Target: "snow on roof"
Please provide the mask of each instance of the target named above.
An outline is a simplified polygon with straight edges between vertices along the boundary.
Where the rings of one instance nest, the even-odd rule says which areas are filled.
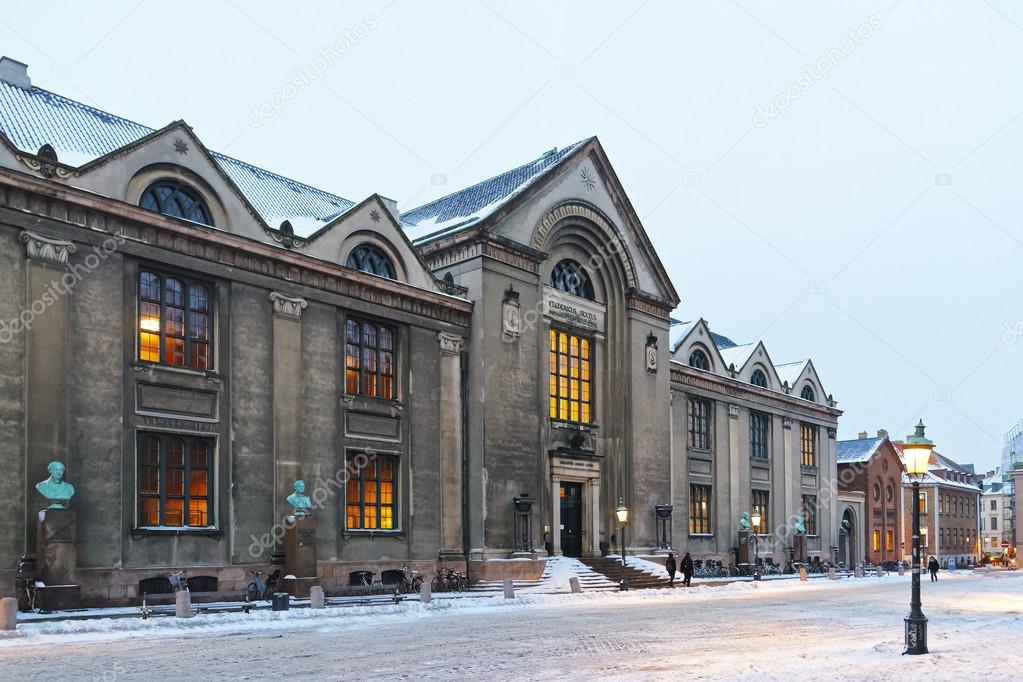
[[[738,345],[722,348],[718,347],[726,368],[733,365],[737,371],[743,368],[757,346],[754,342],[748,344]]]
[[[925,485],[938,485],[966,490],[975,493],[980,492],[979,486],[943,478],[929,471],[924,477],[920,484]],[[905,486],[912,482],[906,474],[903,474],[902,481]]]
[[[562,149],[552,149],[535,160],[459,191],[434,200],[421,206],[402,213],[401,220],[413,226],[406,231],[410,239],[415,242],[439,237],[468,227],[485,218],[557,165],[570,154],[587,141],[583,140]]]
[[[864,439],[858,439],[838,441],[836,445],[836,459],[838,463],[845,463],[864,462],[870,459],[885,439],[883,438],[866,438]]]
[[[110,153],[153,133],[153,129],[34,86],[27,90],[0,80],[0,129],[18,149],[34,155],[43,144],[50,144],[56,152],[61,163],[77,167]],[[299,225],[311,233],[356,204],[351,201],[222,154],[211,152],[212,156],[270,227],[277,228],[284,219],[291,221],[299,236],[309,236],[299,231]]]
[[[807,364],[808,360],[803,360],[795,362],[775,365],[775,369],[782,383],[787,382],[790,387],[793,387]]]

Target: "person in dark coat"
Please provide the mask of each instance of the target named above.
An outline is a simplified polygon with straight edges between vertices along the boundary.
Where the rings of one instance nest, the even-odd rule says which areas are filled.
[[[683,584],[687,587],[691,586],[691,581],[693,574],[693,562],[689,552],[686,552],[681,562],[681,569],[683,576]]]
[[[931,556],[927,565],[927,569],[930,573],[931,581],[933,582],[937,581],[937,577],[938,571],[940,567],[936,557]]]
[[[677,569],[674,552],[668,554],[665,565],[665,568],[669,576],[669,584],[672,588],[673,586]]]

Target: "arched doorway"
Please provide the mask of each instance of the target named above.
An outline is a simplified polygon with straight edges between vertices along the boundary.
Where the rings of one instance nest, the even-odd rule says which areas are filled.
[[[855,566],[856,556],[855,558],[856,545],[855,540],[856,536],[855,523],[855,518],[852,509],[846,509],[843,515],[839,533],[839,560],[845,564],[845,566],[851,568]]]

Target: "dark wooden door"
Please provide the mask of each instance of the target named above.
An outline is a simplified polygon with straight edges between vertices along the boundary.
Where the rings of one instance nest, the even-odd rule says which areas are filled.
[[[582,544],[582,483],[562,482],[560,486],[561,534],[561,548],[564,556],[577,557],[581,556]]]

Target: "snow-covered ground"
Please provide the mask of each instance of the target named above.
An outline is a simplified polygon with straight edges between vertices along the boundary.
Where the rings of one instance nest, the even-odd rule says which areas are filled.
[[[591,591],[581,594],[524,594],[512,600],[487,596],[373,607],[206,615],[190,619],[101,619],[23,624],[16,633],[0,636],[0,680],[264,680],[287,676],[302,679],[557,679],[580,678],[643,679],[778,679],[933,680],[969,678],[997,663],[999,670],[1014,671],[1023,665],[1016,637],[1023,623],[1023,574],[1012,572],[943,574],[937,584],[923,583],[924,610],[930,619],[930,656],[902,657],[902,618],[908,610],[909,577],[740,583],[624,593]]]

